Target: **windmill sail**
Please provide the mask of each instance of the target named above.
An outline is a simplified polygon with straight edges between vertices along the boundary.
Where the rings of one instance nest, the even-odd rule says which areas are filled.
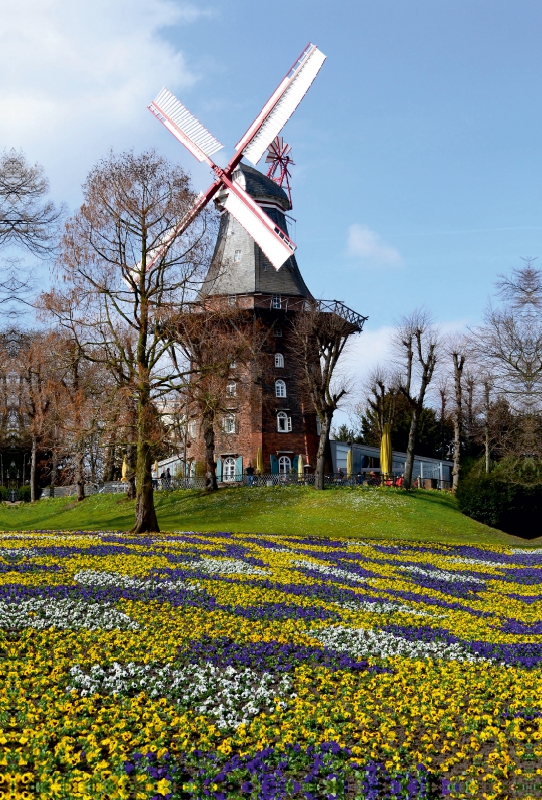
[[[186,108],[165,86],[148,107],[152,112],[177,139],[186,146],[193,155],[200,161],[207,160],[223,146]]]
[[[237,182],[225,180],[228,190],[226,199],[223,203],[224,209],[230,213],[256,242],[276,269],[278,270],[291,255],[295,252],[296,246],[289,238],[265,213],[249,194],[242,189]]]
[[[280,132],[307,92],[320,69],[326,57],[315,45],[310,44],[302,54],[290,72],[284,79],[264,107],[262,111],[236,146],[236,150],[242,150],[244,156],[255,165],[256,165],[271,142]]]

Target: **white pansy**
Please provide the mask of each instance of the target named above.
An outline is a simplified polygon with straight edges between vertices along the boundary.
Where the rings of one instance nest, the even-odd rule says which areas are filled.
[[[183,589],[197,591],[200,585],[196,582],[190,584],[180,580],[173,580],[154,578],[140,578],[115,572],[92,570],[82,570],[74,575],[74,580],[79,584],[101,587],[130,588],[144,590],[162,589],[173,590]]]
[[[526,555],[540,559],[542,559],[542,548],[510,548],[510,553],[513,554]]]
[[[453,557],[446,560],[450,563],[471,565],[488,567],[499,568],[507,568],[511,565],[506,563],[500,562],[495,562],[481,559],[462,557]]]
[[[398,565],[397,568],[414,574],[419,574],[423,576],[451,582],[468,583],[475,583],[479,584],[483,581],[477,577],[463,575],[457,572],[450,572],[443,570],[430,570],[411,565]]]
[[[443,615],[436,615],[430,612],[415,609],[406,605],[382,600],[377,602],[359,601],[346,601],[339,604],[341,608],[355,612],[369,612],[382,614],[387,613],[406,613],[418,616],[439,617]]]
[[[188,561],[181,564],[179,566],[197,569],[201,569],[209,573],[216,574],[233,574],[256,575],[270,575],[272,571],[245,562],[239,559],[227,558],[222,558],[202,557],[201,560]]]
[[[398,656],[416,659],[430,659],[463,662],[478,662],[487,660],[469,652],[458,643],[415,641],[385,631],[373,629],[360,629],[344,626],[335,626],[309,630],[308,635],[317,640],[327,648],[345,652],[354,657],[376,656],[383,658]]]
[[[24,548],[0,548],[0,558],[8,559],[21,558],[31,558],[39,555],[38,550],[31,548]]]
[[[109,604],[70,599],[50,599],[32,598],[14,603],[8,603],[0,600],[0,628],[11,630],[27,628],[32,628],[40,630],[53,628],[62,629],[73,629],[106,630],[123,629],[138,630],[140,626],[127,615]]]
[[[351,580],[361,583],[366,583],[366,579],[346,570],[322,564],[306,559],[299,559],[291,562],[292,566],[307,568],[318,572],[324,575],[326,575]]]
[[[83,696],[95,694],[119,694],[144,692],[152,698],[169,697],[199,714],[214,718],[218,727],[222,729],[231,729],[247,723],[260,712],[272,713],[276,706],[277,697],[281,707],[285,708],[287,704],[283,697],[296,697],[292,692],[292,680],[287,676],[276,677],[268,672],[259,673],[249,668],[217,667],[211,664],[176,667],[170,664],[164,666],[115,663],[107,670],[95,664],[87,674],[78,664],[70,669],[70,683],[66,691],[76,690]]]

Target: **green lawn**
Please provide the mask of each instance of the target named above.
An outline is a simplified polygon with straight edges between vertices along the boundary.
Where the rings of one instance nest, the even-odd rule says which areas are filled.
[[[222,489],[212,496],[200,491],[159,492],[156,496],[158,519],[162,530],[257,532],[305,536],[362,537],[421,540],[439,542],[542,546],[542,539],[525,542],[463,516],[457,509],[454,498],[450,494],[430,491],[416,491],[409,494],[399,490],[374,488],[340,488],[320,492],[304,487],[276,487],[272,488],[242,488]],[[0,505],[0,530],[64,529],[69,530],[128,530],[133,523],[134,503],[118,495],[90,496],[79,505],[73,498],[45,499],[34,505],[26,504],[14,507]]]

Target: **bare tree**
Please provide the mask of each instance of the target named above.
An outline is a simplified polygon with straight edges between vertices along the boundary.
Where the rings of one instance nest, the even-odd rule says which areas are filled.
[[[299,366],[299,380],[302,393],[313,407],[320,423],[320,434],[317,455],[315,478],[315,489],[323,490],[325,473],[332,471],[330,445],[330,435],[333,415],[341,401],[350,390],[349,382],[336,372],[339,360],[351,336],[361,331],[365,318],[355,314],[338,302],[328,311],[323,304],[316,301],[310,304],[296,316],[293,326],[291,354],[294,361]]]
[[[168,320],[192,297],[209,263],[212,251],[214,212],[207,208],[181,236],[172,234],[193,205],[194,195],[188,175],[152,150],[137,156],[130,152],[117,155],[111,153],[92,170],[83,188],[84,204],[66,225],[58,267],[67,288],[54,290],[42,298],[43,306],[62,324],[71,328],[84,356],[114,372],[121,362],[136,404],[136,518],[132,532],[159,531],[154,505],[151,471],[157,419],[156,400],[174,389],[178,373],[170,358],[171,343],[167,335]]]
[[[459,483],[464,445],[465,415],[464,401],[465,385],[465,365],[470,354],[471,346],[466,336],[450,336],[446,343],[446,351],[451,362],[454,390],[454,403],[452,413],[452,418],[454,430],[452,484],[452,489],[454,493]]]
[[[534,267],[534,259],[525,259],[525,266],[512,270],[510,277],[501,276],[497,284],[498,293],[504,302],[502,306],[494,308],[491,304],[486,311],[483,324],[472,330],[476,358],[480,372],[485,376],[483,381],[485,417],[487,421],[486,442],[486,469],[490,467],[489,444],[491,437],[489,430],[490,408],[494,417],[497,409],[508,419],[509,411],[504,412],[505,408],[512,411],[522,430],[513,437],[501,437],[500,448],[507,440],[510,452],[518,456],[540,455],[540,446],[536,432],[539,428],[542,409],[542,272]],[[495,397],[492,405],[489,398],[490,393]],[[509,429],[508,422],[503,432]]]
[[[36,256],[44,258],[51,255],[54,249],[58,232],[58,224],[63,212],[63,208],[58,208],[46,197],[49,191],[49,183],[41,166],[37,164],[32,166],[28,163],[24,154],[12,149],[0,156],[0,246],[15,244],[21,246]]]
[[[425,396],[434,374],[439,352],[440,339],[438,330],[433,324],[427,312],[422,309],[401,318],[394,334],[393,344],[400,371],[400,389],[410,406],[412,413],[406,454],[404,487],[409,490],[412,486],[412,478],[419,420],[422,412]]]
[[[399,392],[399,383],[397,374],[379,365],[370,374],[366,386],[368,394],[365,411],[369,421],[374,423],[381,439],[384,432],[384,427],[387,423],[391,431],[396,415],[397,399]]]
[[[195,408],[201,423],[201,432],[205,445],[205,461],[206,489],[211,492],[217,489],[215,453],[215,431],[221,416],[230,412],[232,403],[241,403],[244,399],[246,383],[239,380],[240,373],[251,358],[254,345],[251,334],[251,319],[247,312],[221,304],[216,297],[209,302],[202,301],[177,317],[172,335],[177,347],[191,367],[190,376],[182,388],[185,409]]]

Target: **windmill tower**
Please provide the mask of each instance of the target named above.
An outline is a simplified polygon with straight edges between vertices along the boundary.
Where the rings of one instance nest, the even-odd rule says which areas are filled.
[[[199,160],[208,162],[215,176],[213,183],[174,230],[174,234],[181,233],[212,198],[222,215],[212,265],[201,287],[201,295],[247,311],[247,319],[256,320],[268,333],[259,355],[259,383],[246,400],[240,403],[233,393],[230,409],[216,435],[217,477],[219,481],[238,480],[250,462],[256,467],[257,453],[262,455],[264,472],[279,475],[297,471],[300,457],[304,468],[314,467],[318,441],[315,412],[305,406],[298,390],[294,366],[290,357],[295,316],[313,299],[301,275],[295,256],[296,247],[289,235],[286,214],[291,209],[290,174],[290,149],[279,134],[315,78],[326,57],[310,43],[271,96],[260,113],[236,146],[236,153],[223,170],[211,158],[222,146],[167,89],[163,89],[148,108]],[[197,427],[190,432],[197,461],[202,458],[203,444]],[[267,149],[268,175],[241,161],[243,157],[256,166]],[[168,237],[156,250],[157,259],[168,245]],[[235,379],[242,381],[247,378],[240,373]]]

